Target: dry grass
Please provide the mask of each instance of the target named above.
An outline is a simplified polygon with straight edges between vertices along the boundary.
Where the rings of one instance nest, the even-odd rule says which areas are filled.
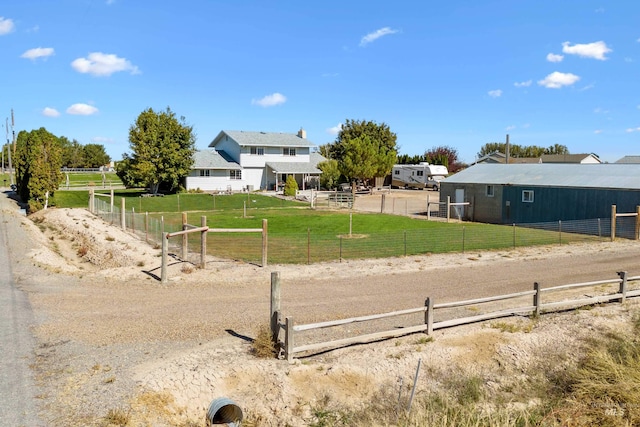
[[[131,419],[130,412],[122,409],[110,409],[106,415],[103,420],[106,426],[114,426],[121,427],[128,426]]]
[[[275,357],[276,353],[276,347],[274,342],[272,336],[269,326],[265,325],[260,325],[256,332],[256,337],[252,344],[251,353],[259,358],[271,358]]]

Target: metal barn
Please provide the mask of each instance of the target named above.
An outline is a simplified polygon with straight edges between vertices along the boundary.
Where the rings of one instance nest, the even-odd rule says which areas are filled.
[[[528,223],[590,219],[599,218],[611,218],[611,205],[617,205],[617,212],[635,212],[640,203],[640,164],[477,164],[445,179],[441,183],[440,201],[446,201],[448,196],[452,202],[470,202],[470,206],[459,210],[464,220],[499,224]]]

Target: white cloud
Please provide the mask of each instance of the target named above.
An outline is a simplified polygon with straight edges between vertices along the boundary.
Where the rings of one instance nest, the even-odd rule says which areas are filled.
[[[564,56],[559,54],[549,53],[546,57],[547,61],[555,63],[561,62],[564,58]]]
[[[36,48],[30,49],[22,53],[21,58],[31,59],[32,60],[36,60],[39,58],[46,58],[55,54],[54,48],[45,48],[40,47]]]
[[[599,130],[595,130],[594,133],[596,134],[600,134],[604,131],[597,129]]]
[[[134,66],[131,62],[124,58],[120,58],[113,54],[107,54],[100,52],[91,52],[87,58],[77,58],[70,64],[77,72],[91,74],[95,76],[109,76],[116,72],[128,71],[132,74],[139,74],[140,72],[137,66]]]
[[[514,85],[516,87],[527,87],[531,86],[532,82],[532,80],[528,80],[528,81],[519,82],[515,82]]]
[[[601,7],[597,9],[595,9],[596,14],[597,13],[604,13],[605,11],[606,10],[602,7]]]
[[[562,73],[557,71],[547,75],[544,79],[537,82],[538,84],[547,88],[555,88],[555,89],[571,85],[577,82],[580,78],[580,77],[571,73]]]
[[[492,90],[488,91],[488,95],[491,97],[496,98],[501,96],[502,94],[502,90],[498,89],[496,90]]]
[[[326,132],[329,134],[334,135],[338,135],[339,133],[342,129],[343,124],[341,123],[339,123],[339,124],[333,127],[326,129]]]
[[[510,131],[516,129],[516,126],[514,125],[509,125],[511,126],[507,126],[505,129],[506,131]]]
[[[564,53],[569,54],[577,55],[581,57],[590,58],[601,60],[606,60],[605,54],[612,52],[612,50],[608,47],[604,41],[598,41],[593,43],[583,44],[576,44],[571,47],[570,42],[566,42],[562,43]]]
[[[287,97],[277,92],[270,95],[268,95],[260,99],[252,99],[251,104],[254,105],[258,105],[264,107],[270,107],[286,103]]]
[[[97,108],[87,104],[81,103],[76,103],[67,108],[66,113],[73,115],[92,115],[98,112]]]
[[[640,127],[635,127],[637,128],[630,128],[626,129],[626,131],[627,133],[640,132]]]
[[[45,107],[42,111],[42,115],[46,116],[47,117],[56,117],[60,116],[60,112],[53,108],[47,107]]]
[[[92,137],[91,140],[92,143],[109,143],[113,142],[113,140],[112,138],[96,136],[97,137]]]
[[[360,42],[360,46],[364,46],[386,35],[394,34],[398,32],[398,30],[394,30],[389,27],[384,27],[377,30],[362,37]]]
[[[15,30],[15,26],[12,19],[6,18],[0,16],[0,35],[3,35],[8,34],[14,31]]]
[[[594,113],[599,114],[608,114],[609,112],[609,111],[604,109],[600,107],[598,107],[594,109]]]
[[[531,126],[530,123],[526,123],[522,125],[522,128],[527,129]]]

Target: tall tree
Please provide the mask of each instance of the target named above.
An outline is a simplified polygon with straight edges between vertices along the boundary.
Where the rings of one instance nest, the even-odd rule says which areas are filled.
[[[323,172],[320,176],[320,183],[321,187],[325,188],[330,190],[336,188],[340,178],[341,174],[338,168],[338,162],[333,159],[328,159],[317,164],[317,167]]]
[[[20,131],[16,143],[16,157],[14,165],[16,169],[16,179],[18,186],[18,191],[23,201],[27,202],[30,211],[36,211],[44,208],[48,197],[53,196],[63,178],[60,170],[62,163],[62,145],[59,139],[44,128],[29,132]]]
[[[509,149],[509,153],[510,157],[527,158],[536,158],[541,156],[544,154],[569,154],[569,150],[565,145],[557,144],[548,147],[534,146],[536,145],[526,146],[522,146],[515,144],[510,144]],[[502,142],[494,142],[485,144],[477,154],[478,158],[496,152],[506,153],[506,143]]]
[[[338,167],[342,174],[351,179],[357,178],[365,181],[377,177],[383,177],[389,174],[396,162],[398,149],[396,143],[397,137],[385,123],[378,124],[372,121],[360,121],[347,119],[341,129],[334,143],[329,145],[328,151],[329,157],[338,161]]]
[[[161,112],[156,112],[150,108],[141,113],[129,130],[129,140],[132,154],[124,154],[124,160],[117,170],[119,176],[126,182],[139,182],[149,188],[150,192],[157,193],[161,184],[166,185],[170,191],[179,187],[182,179],[187,176],[193,164],[193,156],[195,152],[195,136],[192,126],[186,125],[184,116],[177,119],[174,112],[169,108]]]
[[[84,167],[89,168],[96,168],[107,165],[111,160],[110,156],[106,154],[105,147],[99,144],[87,144],[83,147]]]

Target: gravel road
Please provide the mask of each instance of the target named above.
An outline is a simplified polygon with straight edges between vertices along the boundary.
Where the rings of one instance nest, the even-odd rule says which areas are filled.
[[[183,269],[184,265],[175,262],[170,268],[168,286],[160,285],[150,274],[160,262],[156,250],[81,210],[71,210],[67,213],[47,214],[39,229],[17,216],[5,216],[7,230],[29,228],[36,237],[20,239],[19,245],[31,245],[32,251],[28,262],[13,260],[21,288],[25,290],[35,311],[37,345],[35,370],[42,397],[43,415],[51,425],[99,425],[97,420],[109,409],[131,402],[140,384],[154,384],[162,390],[158,375],[167,375],[168,370],[155,371],[179,354],[190,354],[175,364],[176,376],[187,378],[179,369],[202,370],[208,362],[192,355],[210,345],[228,346],[220,366],[209,366],[220,379],[222,370],[233,360],[237,345],[256,335],[257,326],[268,322],[271,271],[280,271],[282,286],[282,307],[285,315],[304,323],[418,307],[429,296],[439,303],[533,289],[535,280],[546,286],[615,278],[617,271],[626,270],[632,275],[640,275],[640,243],[627,241],[597,243],[471,253],[329,263],[309,266],[271,266],[267,269],[248,264],[212,259],[205,270]],[[82,233],[94,233],[82,243],[104,246],[119,245],[110,250],[131,261],[131,265],[108,269],[98,268],[78,258],[77,245]],[[55,241],[55,252],[42,249]],[[188,369],[183,360],[199,361]],[[173,396],[180,396],[181,390],[172,390]]]

